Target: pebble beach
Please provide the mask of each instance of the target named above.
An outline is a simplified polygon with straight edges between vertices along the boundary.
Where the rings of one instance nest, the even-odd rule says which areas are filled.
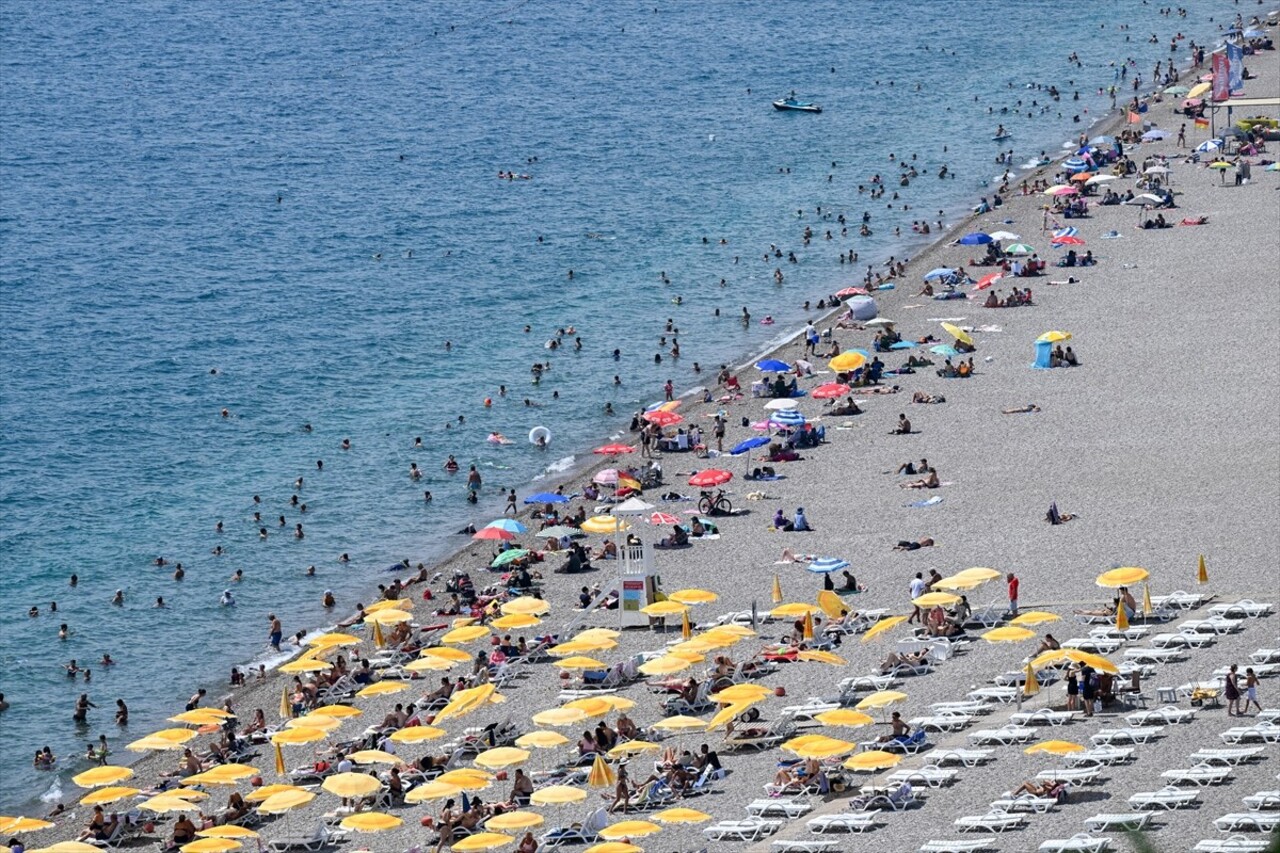
[[[985,292],[946,302],[915,295],[929,269],[969,265],[983,247],[954,244],[965,233],[1007,230],[1051,260],[1043,194],[1008,194],[1002,207],[959,223],[909,263],[895,290],[874,293],[880,310],[909,341],[929,335],[948,341],[942,321],[972,333],[976,371],[967,379],[945,379],[929,367],[884,381],[899,393],[858,395],[859,416],[830,415],[821,399],[797,398],[797,409],[825,431],[826,442],[777,467],[779,480],[744,482],[742,459],[663,454],[665,485],[642,495],[664,512],[683,512],[690,504],[663,505],[652,492],[698,493],[684,482],[692,471],[721,466],[736,475],[726,488],[736,512],[716,519],[720,538],[653,553],[663,590],[709,588],[719,599],[689,612],[700,629],[728,612],[771,609],[775,577],[787,602],[815,603],[823,578],[781,558],[784,552],[846,558],[864,591],[843,598],[849,609],[910,613],[909,581],[917,574],[987,566],[1020,578],[1020,609],[1054,612],[1062,620],[1038,628],[1064,640],[1090,633],[1072,614],[1110,601],[1094,578],[1117,565],[1145,567],[1151,596],[1196,591],[1209,600],[1150,632],[1173,631],[1183,619],[1203,618],[1211,605],[1247,599],[1278,604],[1280,465],[1279,367],[1270,350],[1280,309],[1280,175],[1255,164],[1249,184],[1185,159],[1209,132],[1188,129],[1186,148],[1170,138],[1125,148],[1134,161],[1165,155],[1176,202],[1170,220],[1205,217],[1205,223],[1154,230],[1137,229],[1141,207],[1090,205],[1090,217],[1071,221],[1098,264],[994,283],[1034,288],[1032,306],[984,309]],[[1060,760],[1023,752],[1027,744],[995,747],[990,762],[958,769],[950,785],[914,788],[921,802],[905,812],[876,812],[875,827],[864,833],[812,835],[808,820],[845,812],[857,785],[881,784],[889,772],[854,775],[853,790],[809,798],[809,811],[754,842],[708,841],[702,824],[670,826],[635,843],[646,850],[770,850],[780,841],[828,840],[839,850],[916,850],[931,840],[982,838],[990,850],[1024,851],[1083,832],[1094,814],[1130,812],[1129,795],[1161,788],[1163,771],[1186,766],[1196,750],[1221,745],[1220,732],[1250,723],[1208,703],[1087,785],[1005,834],[965,835],[954,824]],[[1197,807],[1157,812],[1140,837],[1160,851],[1191,850],[1201,839],[1226,838],[1213,821],[1246,809],[1241,798],[1280,786],[1280,744],[1270,743],[1221,784],[1198,788]],[[970,629],[971,642],[927,674],[894,679],[903,719],[928,715],[933,703],[954,702],[1021,666],[1034,644],[985,643]],[[811,697],[832,697],[842,678],[870,674],[913,626],[901,626],[865,644],[853,633],[832,650],[845,664],[786,663],[759,681],[776,694],[757,705],[765,728]],[[741,820],[788,755],[776,747],[748,753],[725,749],[723,732],[693,732],[659,742],[682,750],[710,744],[728,772],[706,795],[679,803],[722,820]],[[1213,671],[1280,644],[1275,612],[1159,666],[1142,682],[1149,708],[1161,708],[1157,689],[1211,680]],[[449,722],[444,740],[396,749],[403,759],[439,753],[467,729],[508,721],[528,733],[533,713],[560,705],[558,669],[544,661],[499,690],[506,699]],[[573,609],[580,586],[617,583],[617,563],[597,560],[591,574],[554,575],[554,557],[539,565],[550,613],[534,633],[618,627],[617,611]],[[894,768],[921,768],[949,749],[970,747],[973,730],[1000,727],[1018,710],[1065,706],[1061,681],[1015,703],[999,704],[960,731],[928,734],[929,747]],[[404,825],[379,833],[348,832],[336,849],[393,852],[434,847],[435,832],[421,824],[442,805],[432,802],[388,808]],[[416,627],[450,621],[431,615],[454,571],[468,571],[480,588],[498,580],[487,572],[492,542],[476,542],[431,568],[433,600],[423,600],[423,583],[409,587]],[[274,726],[289,676],[272,672],[266,681],[235,690],[210,685],[207,706],[229,705],[244,721],[261,708]],[[678,411],[707,430],[717,409],[727,414],[726,448],[757,433],[738,424],[764,417],[764,398],[719,399],[711,404],[688,397]],[[363,716],[342,722],[329,741],[351,740],[390,711],[436,687],[439,677],[429,672],[402,693],[353,701]],[[1058,738],[1085,744],[1101,729],[1121,727],[1138,708],[1119,703],[1090,718],[1036,729],[1035,740]],[[256,827],[262,844],[319,824],[340,799],[323,791],[308,805]],[[679,623],[624,631],[600,658],[612,664],[679,640]],[[1033,370],[1036,338],[1051,330],[1069,331],[1079,367]],[[90,816],[89,808],[71,802],[52,828],[23,836],[28,850],[77,836]],[[1245,97],[1274,97],[1280,62],[1272,50],[1251,55]],[[791,619],[768,620],[724,653],[741,663],[791,630]],[[637,704],[627,713],[642,729],[660,720],[659,699],[642,680],[615,693]],[[926,492],[904,489],[898,466],[923,457],[936,468],[944,485]],[[127,786],[155,786],[181,753],[161,752],[137,761]],[[608,790],[590,789],[586,803],[541,809],[548,828],[582,820]],[[1179,97],[1148,102],[1142,125],[1177,132]],[[558,750],[534,750],[525,770],[551,769],[595,719],[562,730],[571,743]],[[861,741],[887,733],[884,723],[849,732],[800,719],[799,731]],[[770,524],[777,509],[791,516],[802,506],[813,532],[780,532]],[[159,850],[173,822],[170,816],[124,849]],[[842,348],[870,348],[875,329],[832,329]],[[1002,580],[967,593],[975,607],[1006,602]],[[277,783],[270,743],[241,759]],[[202,811],[221,809],[230,790],[250,791],[249,782],[212,789]],[[290,769],[316,761],[315,746],[285,747]],[[917,354],[942,362],[925,347],[880,355],[890,368]],[[791,363],[805,354],[798,338],[769,355]],[[812,377],[799,380],[802,389],[835,380],[820,358]],[[1261,680],[1262,707],[1276,709],[1277,679]],[[1109,831],[1111,850],[1142,850],[1122,833]],[[604,459],[566,485],[569,493],[615,459]],[[892,550],[896,542],[929,538],[936,544],[916,551]],[[1051,504],[1075,518],[1058,526],[1043,520]],[[357,625],[364,644],[349,659],[373,653],[371,629]],[[1089,134],[1115,134],[1127,127],[1124,114]],[[631,759],[632,777],[643,778],[652,755]],[[480,796],[505,799],[510,782],[498,781]],[[912,403],[916,391],[946,399],[937,405]],[[902,413],[913,423],[910,435],[892,434]],[[663,534],[640,523],[635,532],[651,543]],[[746,365],[738,372],[746,388],[758,372]],[[1052,179],[1058,162],[1026,177]],[[814,321],[820,330],[832,326],[838,312]],[[1134,184],[1128,177],[1107,186],[1123,192]],[[1110,658],[1148,642],[1127,641]],[[1249,112],[1279,118],[1276,106]],[[1196,579],[1201,554],[1209,581]],[[1001,414],[1034,403],[1035,412]]]

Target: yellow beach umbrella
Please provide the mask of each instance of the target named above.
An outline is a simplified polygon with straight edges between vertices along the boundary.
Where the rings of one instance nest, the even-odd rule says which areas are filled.
[[[846,728],[859,728],[874,724],[875,720],[870,716],[854,710],[841,708],[821,713],[815,716],[815,720],[826,726]]]
[[[1197,579],[1197,584],[1207,584],[1209,581],[1208,573],[1204,555],[1200,555],[1198,560]]]
[[[903,756],[881,750],[872,750],[851,756],[842,764],[845,768],[858,771],[874,771],[892,768],[902,761]]]
[[[305,645],[318,649],[338,647],[346,647],[359,645],[362,639],[351,634],[336,632],[331,632],[312,637],[305,640]],[[370,611],[367,607],[366,613]]]
[[[461,788],[468,791],[483,790],[491,785],[497,779],[494,775],[478,768],[460,768],[445,773],[438,777],[436,781],[459,786]]]
[[[802,637],[805,640],[812,640],[814,637],[814,627],[813,614],[807,612],[803,618]]]
[[[722,703],[741,701],[748,701],[757,702],[774,694],[773,690],[763,685],[752,683],[739,683],[731,686],[717,692],[712,697],[715,702]]]
[[[983,640],[992,643],[1019,642],[1036,637],[1035,632],[1025,628],[1010,625],[997,628],[985,632],[980,635]]]
[[[569,743],[569,739],[558,732],[539,730],[523,734],[514,741],[516,745],[523,748],[531,748],[550,749]]]
[[[401,818],[386,813],[374,812],[362,812],[352,814],[340,821],[340,826],[344,829],[365,832],[377,832],[386,831],[400,827],[404,823]]]
[[[317,672],[329,670],[333,667],[333,664],[322,660],[311,658],[301,658],[285,664],[279,668],[280,673],[293,674],[308,672]]]
[[[458,662],[435,656],[425,656],[404,665],[406,671],[417,673],[428,672],[439,672],[448,670],[460,664]]]
[[[206,837],[180,846],[181,853],[229,853],[229,851],[237,850],[243,847],[242,843],[231,839],[223,838],[210,838]]]
[[[662,719],[654,723],[651,727],[665,731],[679,731],[706,730],[707,722],[695,717],[684,715],[678,715]]]
[[[102,848],[83,842],[71,840],[66,840],[54,844],[50,846],[27,851],[27,853],[101,853]]]
[[[652,617],[658,617],[679,616],[687,611],[688,605],[675,601],[668,600],[664,601],[658,601],[641,608],[640,611]]]
[[[361,698],[369,698],[384,695],[388,695],[401,692],[410,688],[410,684],[403,681],[381,681],[369,685],[358,691],[356,695]]]
[[[783,603],[784,597],[779,576],[774,574],[771,590],[771,600],[775,605]]]
[[[552,726],[559,727],[573,725],[587,719],[587,714],[580,709],[564,708],[552,708],[534,714],[531,719],[536,724],[540,726]]]
[[[974,589],[988,582],[987,580],[974,577],[965,577],[958,575],[946,577],[932,584],[932,589],[937,590],[962,590],[966,591]]]
[[[630,524],[618,518],[608,515],[598,515],[587,519],[580,524],[580,529],[588,533],[597,534],[608,534],[630,529]]]
[[[107,765],[93,768],[76,775],[71,780],[78,786],[84,788],[93,788],[113,784],[130,778],[134,775],[134,771],[127,767]]]
[[[681,614],[681,635],[684,640],[688,640],[692,637],[693,631],[692,625],[690,621],[688,609]]]
[[[864,366],[868,360],[860,353],[852,351],[846,351],[832,358],[828,363],[828,367],[832,370],[838,372],[846,372],[856,370]]]
[[[1061,649],[1044,652],[1030,662],[1030,666],[1037,670],[1047,666],[1068,661],[1072,661],[1089,666],[1098,671],[1114,675],[1119,674],[1118,668],[1110,661],[1102,656],[1073,649]]]
[[[954,594],[945,592],[928,592],[913,600],[912,603],[921,607],[947,606],[955,604],[961,600],[960,597]]]
[[[566,657],[596,651],[601,651],[616,648],[618,644],[616,640],[603,636],[588,636],[590,637],[579,638],[548,648],[548,654],[554,657]]]
[[[316,727],[302,727],[298,728],[288,728],[278,731],[270,736],[271,741],[276,744],[293,745],[318,742],[328,737],[328,732],[324,729]]]
[[[335,774],[326,778],[321,786],[325,791],[344,798],[353,798],[365,796],[381,789],[382,785],[379,779],[365,773],[345,772]]]
[[[954,324],[947,322],[942,322],[941,327],[959,341],[971,346],[974,345],[974,340],[969,333]]]
[[[415,804],[431,800],[444,799],[457,796],[462,793],[462,787],[453,784],[431,781],[413,788],[405,795],[405,802]]]
[[[316,729],[328,733],[333,731],[341,726],[343,721],[333,717],[308,715],[287,721],[283,726],[287,729]]]
[[[831,652],[820,650],[806,650],[800,652],[797,657],[801,661],[822,663],[839,666],[848,664],[846,659]]]
[[[1037,340],[1037,342],[1044,343],[1057,343],[1072,339],[1071,333],[1057,330],[1053,330],[1042,334]]]
[[[596,754],[589,772],[587,782],[590,787],[597,788],[605,788],[612,787],[616,782],[616,776],[601,754]]]
[[[573,656],[556,661],[552,664],[557,668],[569,670],[602,670],[606,669],[610,666],[603,662],[593,658],[585,656]]]
[[[347,756],[353,763],[361,765],[368,764],[380,764],[397,765],[405,763],[403,759],[393,754],[378,749],[367,749],[351,753]]]
[[[610,639],[615,640],[621,637],[621,632],[617,630],[601,627],[593,627],[578,632],[572,639],[575,641],[585,641],[597,639]]]
[[[371,613],[366,612],[365,622],[380,625],[389,626],[411,621],[413,617],[411,613],[405,610],[394,608],[381,609]]]
[[[530,759],[531,753],[523,749],[512,747],[500,747],[490,749],[476,756],[474,763],[479,766],[491,769],[500,769],[517,766],[526,762]]]
[[[565,703],[562,707],[581,708],[583,711],[603,706],[608,711],[624,711],[633,709],[637,704],[634,700],[614,694],[595,697],[586,697]]]
[[[587,792],[583,789],[560,785],[554,785],[535,790],[531,796],[531,803],[538,806],[555,805],[563,805],[584,801],[587,797]]]
[[[692,824],[704,822],[712,819],[712,815],[690,808],[675,807],[667,809],[651,815],[654,821],[664,824]]]
[[[603,828],[598,832],[599,836],[608,840],[620,840],[632,837],[642,837],[655,834],[662,831],[662,827],[655,823],[643,820],[625,820]]]
[[[742,701],[726,705],[706,723],[705,731],[713,731],[727,724],[760,700]]]
[[[487,626],[479,625],[470,625],[451,630],[439,638],[440,642],[451,645],[462,645],[474,642],[483,638],[490,636],[491,632]]]
[[[303,806],[314,800],[317,795],[310,791],[298,789],[281,791],[268,797],[259,805],[258,810],[259,814],[283,814]]]
[[[258,803],[263,802],[276,794],[291,791],[301,791],[306,790],[298,786],[279,783],[277,784],[265,785],[255,789],[244,795],[245,801],[249,803]]]
[[[757,632],[748,626],[739,624],[723,624],[715,627],[704,632],[701,636],[729,636],[736,637],[740,639],[750,638],[756,636]]]
[[[1143,601],[1142,608],[1144,616],[1148,616],[1152,615],[1154,609],[1152,604],[1149,587],[1150,586],[1144,585],[1143,594]]]
[[[451,844],[451,850],[466,853],[466,851],[484,851],[498,848],[513,843],[516,839],[512,836],[499,833],[483,832],[474,834]]]
[[[514,811],[496,815],[485,822],[485,829],[504,830],[517,830],[534,828],[545,824],[545,818],[539,814],[527,811]]]
[[[712,591],[704,589],[694,588],[682,589],[669,594],[668,598],[679,603],[690,605],[713,603],[719,599],[719,595]]]
[[[1125,607],[1121,604],[1116,613],[1115,625],[1117,630],[1122,632],[1129,630],[1130,624]]]
[[[1212,87],[1212,82],[1202,82],[1191,88],[1188,92],[1186,98],[1197,98],[1208,92]]]
[[[561,707],[581,711],[589,718],[602,717],[614,710],[612,705],[602,697],[585,697],[565,704]]]
[[[861,642],[865,643],[904,622],[909,618],[906,616],[889,616],[881,619],[869,628],[862,636]]]
[[[347,705],[333,704],[314,708],[309,715],[318,716],[325,716],[337,718],[348,718],[361,716],[364,712],[357,708]]]
[[[153,811],[158,813],[181,812],[200,812],[200,806],[190,800],[171,794],[161,794],[150,798],[138,804],[137,808]]]
[[[1061,616],[1045,611],[1028,611],[1021,614],[1010,621],[1010,624],[1016,626],[1036,626],[1061,620]]]
[[[638,667],[639,671],[645,675],[656,676],[674,674],[689,668],[693,662],[687,659],[673,655],[666,655],[645,662]]]
[[[1062,756],[1086,751],[1086,747],[1080,744],[1063,740],[1050,740],[1034,744],[1024,749],[1024,753],[1029,755],[1040,754],[1047,754],[1057,756]]]
[[[907,694],[897,691],[884,690],[872,693],[863,699],[854,706],[856,710],[881,709],[904,703],[908,698]]]
[[[392,742],[408,744],[419,743],[440,738],[447,734],[446,730],[433,726],[420,725],[405,727],[394,732],[388,737]]]
[[[1035,695],[1040,690],[1040,686],[1031,663],[1028,663],[1025,667],[1024,680],[1022,694],[1027,697]]]
[[[232,713],[216,708],[196,708],[189,711],[185,711],[169,718],[170,721],[198,725],[220,724],[224,721],[236,717]]]
[[[436,714],[434,722],[439,723],[451,718],[463,716],[471,713],[488,704],[504,702],[506,698],[496,693],[496,687],[492,684],[484,684],[455,692],[447,705]]]
[[[505,615],[522,614],[540,616],[548,613],[551,607],[546,601],[530,596],[521,596],[501,604],[498,609]]]
[[[54,826],[54,822],[22,816],[0,816],[0,834],[9,835],[16,835],[48,829]]]
[[[783,744],[781,748],[794,754],[801,758],[826,759],[844,755],[857,749],[857,744],[842,740],[821,735],[810,735],[795,738]]]
[[[822,590],[818,592],[817,600],[818,606],[830,619],[840,619],[848,610],[841,598],[832,591],[828,590]]]
[[[596,844],[583,850],[582,853],[643,853],[643,848],[627,842],[619,841],[608,841]]]
[[[182,785],[233,785],[244,779],[260,774],[259,769],[251,765],[235,763],[230,764],[218,765],[200,773],[189,776],[182,780]]]
[[[424,658],[433,657],[446,660],[457,663],[470,663],[473,659],[473,654],[459,649],[442,646],[434,646],[422,650],[419,656]]]
[[[216,838],[258,838],[260,834],[251,829],[233,824],[224,824],[205,829],[197,830],[196,835],[201,837]]]
[[[979,578],[985,580],[992,580],[1002,577],[1002,572],[988,567],[972,567],[963,570],[955,574],[954,577],[975,578]]]
[[[406,610],[411,610],[413,606],[413,600],[406,598],[392,599],[378,601],[364,608],[366,613],[375,613],[393,609]]]
[[[130,787],[111,786],[95,790],[81,799],[81,805],[104,805],[137,795],[142,789]]]
[[[658,744],[646,741],[635,740],[619,743],[608,751],[608,755],[612,757],[630,756],[644,752],[649,752],[658,751],[663,748]]]
[[[1139,567],[1122,567],[1107,571],[1096,578],[1096,584],[1101,587],[1108,588],[1116,588],[1133,585],[1149,578],[1149,573],[1146,569]]]
[[[542,620],[536,616],[529,614],[514,613],[516,614],[504,615],[493,620],[488,624],[501,630],[516,630],[526,628],[534,627],[540,624]]]
[[[801,618],[820,609],[815,605],[799,602],[794,602],[781,605],[772,609],[769,614],[775,618]]]

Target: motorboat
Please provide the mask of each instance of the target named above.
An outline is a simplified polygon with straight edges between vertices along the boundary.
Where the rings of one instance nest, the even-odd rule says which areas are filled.
[[[805,101],[801,101],[793,96],[790,96],[773,101],[773,106],[776,110],[783,111],[796,111],[814,113],[822,113],[822,107],[814,103]]]

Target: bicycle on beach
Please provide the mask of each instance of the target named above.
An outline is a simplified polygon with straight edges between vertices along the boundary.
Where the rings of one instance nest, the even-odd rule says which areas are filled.
[[[714,493],[705,490],[700,492],[701,496],[698,506],[699,511],[707,515],[728,515],[732,513],[732,504],[725,495],[724,490],[718,490]]]

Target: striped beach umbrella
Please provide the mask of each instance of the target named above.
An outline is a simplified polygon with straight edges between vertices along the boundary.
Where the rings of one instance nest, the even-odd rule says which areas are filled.
[[[797,411],[788,409],[773,412],[769,419],[772,424],[788,427],[796,427],[804,425],[806,422],[804,415]]]
[[[834,557],[823,557],[808,563],[806,567],[808,571],[814,573],[827,574],[845,569],[849,567],[850,563],[842,558]]]

